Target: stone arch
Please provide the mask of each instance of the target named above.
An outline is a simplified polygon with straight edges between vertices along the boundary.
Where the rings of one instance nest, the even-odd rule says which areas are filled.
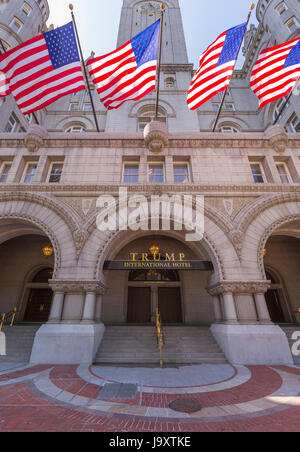
[[[153,106],[155,109],[155,105],[154,101],[149,101],[149,99],[147,100],[142,100],[138,102],[134,103],[129,113],[129,117],[133,117],[133,118],[137,117],[139,113],[143,108]],[[176,112],[169,102],[168,102],[164,100],[160,100],[160,105],[164,110],[166,114],[166,117],[170,117],[172,118],[176,117]]]
[[[2,220],[11,220],[14,222],[27,225],[27,233],[33,232],[35,234],[46,235],[51,242],[54,249],[55,261],[53,276],[54,279],[59,277],[66,278],[74,278],[74,268],[76,265],[76,252],[71,227],[62,215],[63,209],[60,210],[50,199],[48,203],[40,197],[26,193],[21,193],[11,194],[7,193],[1,196],[0,203],[0,225]],[[15,237],[22,234],[22,226],[20,231],[15,230]],[[1,240],[6,241],[4,234]]]
[[[266,279],[263,258],[263,251],[270,236],[278,229],[284,225],[291,222],[300,220],[300,195],[295,193],[287,193],[287,194],[271,196],[266,198],[260,199],[251,205],[242,210],[238,215],[240,222],[240,230],[243,234],[242,261],[244,268],[250,279]]]
[[[205,230],[204,237],[200,245],[206,249],[208,257],[213,261],[215,268],[214,280],[235,279],[239,277],[239,261],[238,254],[232,242],[231,232],[233,227],[228,219],[210,206],[206,206],[205,213]],[[120,232],[110,231],[102,232],[97,229],[95,224],[97,213],[94,213],[85,225],[85,229],[89,232],[89,236],[82,250],[79,260],[79,265],[89,269],[93,269],[93,274],[86,275],[87,278],[97,279],[107,255],[111,244],[120,240]],[[177,236],[175,238],[182,240],[182,236]],[[234,266],[238,267],[233,270]],[[163,233],[166,231],[158,231]]]

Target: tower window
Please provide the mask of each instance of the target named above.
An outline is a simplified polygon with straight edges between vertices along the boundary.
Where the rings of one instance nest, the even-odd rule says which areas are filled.
[[[32,11],[32,7],[26,2],[24,2],[22,9],[23,13],[27,16],[29,16]]]
[[[188,164],[184,163],[180,164],[180,163],[174,165],[174,183],[179,184],[185,184],[190,182]]]
[[[22,21],[16,17],[14,17],[10,25],[10,26],[12,29],[14,31],[18,33],[19,33],[23,25],[24,25]]]
[[[139,165],[136,163],[132,163],[134,164],[126,164],[124,165],[123,174],[123,182],[126,183],[138,183],[139,181]]]
[[[293,133],[300,133],[300,120],[295,113],[290,117],[290,118],[287,125],[289,131]]]
[[[300,25],[296,18],[294,16],[290,18],[285,24],[289,29],[292,32],[299,27],[300,27]]]
[[[275,9],[281,16],[287,9],[287,7],[284,1],[283,1],[279,3],[275,8]]]
[[[37,163],[28,163],[25,170],[24,175],[23,183],[33,183],[36,174],[37,168]]]
[[[290,184],[291,182],[290,178],[289,177],[288,170],[285,164],[286,163],[276,164],[277,170],[278,172],[282,183],[285,184]]]
[[[265,182],[264,177],[264,175],[262,167],[260,163],[254,163],[250,165],[251,167],[252,174],[254,179],[254,181],[256,184],[263,183]]]
[[[148,172],[149,178],[149,183],[156,183],[161,184],[159,183],[164,183],[164,165],[162,164],[149,164]]]
[[[12,113],[4,130],[5,133],[12,133],[17,132],[18,124],[19,126],[19,121],[15,114],[13,113]]]
[[[49,179],[49,183],[59,183],[61,179],[63,168],[63,163],[52,163],[50,171]]]

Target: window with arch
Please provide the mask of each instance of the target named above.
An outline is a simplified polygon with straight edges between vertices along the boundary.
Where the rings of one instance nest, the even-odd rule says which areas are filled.
[[[225,133],[239,133],[240,131],[238,127],[237,126],[229,125],[224,125],[220,127],[220,132]]]
[[[84,126],[80,125],[71,125],[70,127],[69,125],[65,131],[65,133],[86,133],[86,130]]]
[[[138,115],[138,132],[143,132],[145,127],[149,123],[154,119],[155,115],[155,106],[153,105],[150,105],[143,107],[139,110]],[[159,105],[158,112],[158,118],[157,120],[164,123],[167,123],[166,111],[160,106]]]

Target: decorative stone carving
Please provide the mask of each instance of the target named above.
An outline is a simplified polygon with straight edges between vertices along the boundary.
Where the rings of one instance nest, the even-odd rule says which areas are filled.
[[[232,241],[234,245],[238,255],[238,256],[241,261],[242,254],[242,250],[244,238],[244,233],[238,230],[233,230],[231,234]]]
[[[207,288],[210,295],[215,296],[222,294],[230,293],[235,294],[247,294],[258,293],[262,294],[267,292],[271,284],[271,281],[260,280],[262,281],[221,281]]]
[[[32,124],[29,128],[26,136],[24,141],[27,148],[30,153],[33,153],[38,151],[44,144],[44,139],[48,136],[48,132],[42,127],[36,124]]]
[[[74,232],[73,236],[75,244],[76,250],[77,259],[79,258],[80,254],[85,243],[88,237],[88,235],[87,231],[79,229]]]
[[[49,281],[50,286],[54,292],[74,293],[83,292],[94,292],[97,294],[102,295],[105,293],[106,287],[102,282],[94,280],[85,281],[85,280],[76,281],[62,280],[56,280],[54,279]]]
[[[276,152],[280,153],[284,153],[286,149],[288,146],[288,136],[283,126],[279,125],[275,125],[270,127],[265,131],[265,134],[268,138],[270,140],[271,144]]]
[[[163,151],[167,147],[169,143],[168,138],[168,132],[166,124],[158,121],[152,121],[151,123],[147,124],[144,130],[144,139],[147,146],[150,152],[155,153],[159,153]]]

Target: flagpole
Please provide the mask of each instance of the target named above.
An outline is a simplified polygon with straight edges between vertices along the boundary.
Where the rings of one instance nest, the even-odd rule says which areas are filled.
[[[292,90],[286,100],[284,104],[280,110],[274,121],[273,125],[276,125],[278,121],[282,115],[286,108],[293,94],[293,91],[295,90]],[[297,81],[295,86],[296,86],[298,82]],[[300,80],[299,78],[298,81]]]
[[[225,91],[220,105],[219,108],[217,116],[213,126],[212,132],[215,132],[223,107],[225,101],[229,86],[228,86]],[[235,62],[234,69],[239,55],[242,45],[243,41],[245,36],[252,12],[256,5],[252,4],[248,15],[246,28],[238,50],[237,58]]]
[[[96,114],[96,112],[92,95],[91,91],[87,72],[85,62],[83,55],[80,41],[76,22],[75,17],[73,11],[74,8],[72,4],[71,5],[70,3],[69,8],[71,12],[72,19],[76,35],[82,63],[84,71],[86,82],[87,87],[92,107],[97,132],[100,132],[100,130]]]
[[[0,44],[4,53],[6,53],[6,49],[1,39],[0,40]],[[37,125],[39,125],[39,122],[36,116],[35,112],[32,113],[32,114],[34,118]],[[21,113],[23,114],[22,111]],[[23,116],[25,116],[24,114]]]
[[[162,8],[161,15],[160,23],[159,40],[159,51],[158,58],[157,79],[157,88],[156,99],[155,116],[155,120],[159,119],[158,118],[159,97],[160,91],[160,74],[161,68],[162,48],[163,27],[164,14],[165,12],[165,5],[166,4],[162,3],[161,8]]]

